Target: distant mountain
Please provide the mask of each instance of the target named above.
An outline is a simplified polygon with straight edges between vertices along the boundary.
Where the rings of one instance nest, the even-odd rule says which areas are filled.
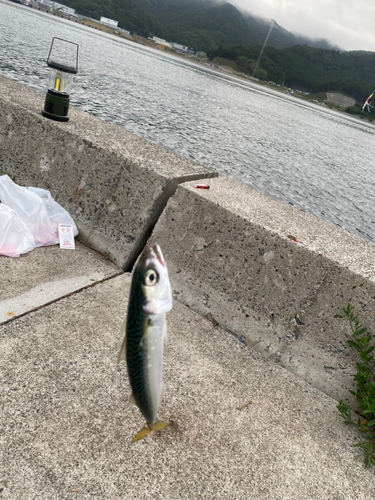
[[[228,3],[220,4],[206,1],[186,0],[176,0],[173,4],[168,0],[137,0],[138,4],[147,11],[148,5],[152,3],[152,7],[149,12],[165,27],[169,34],[169,39],[196,49],[205,51],[216,48],[221,45],[226,46],[230,45],[253,44],[257,42],[241,13],[232,5]]]
[[[103,16],[118,21],[120,27],[143,36],[156,36],[191,47],[195,50],[212,51],[220,46],[257,45],[263,46],[271,21],[256,17],[244,11],[240,11],[229,2],[216,0],[64,0],[64,4],[75,9],[79,13],[99,20]],[[326,41],[316,41],[290,33],[275,23],[267,46],[277,48],[283,48],[298,44],[322,48],[334,48]]]
[[[75,9],[77,13],[99,20],[101,16],[111,19],[117,20],[119,27],[129,30],[131,33],[135,33],[146,37],[151,34],[163,38],[168,38],[168,33],[162,25],[148,12],[140,7],[137,1],[129,0],[63,0],[65,5]]]
[[[117,20],[120,27],[127,29],[132,33],[147,36],[156,36],[206,52],[211,59],[218,57],[234,61],[234,67],[243,72],[251,75],[256,71],[257,78],[286,84],[294,88],[311,92],[337,91],[346,93],[361,101],[372,91],[375,80],[375,52],[356,51],[350,52],[341,51],[325,40],[314,40],[289,32],[274,22],[266,48],[259,62],[259,56],[272,22],[239,10],[227,1],[211,0],[64,0],[64,4],[76,9],[78,13],[98,19],[102,16]]]
[[[251,45],[263,45],[272,20],[266,20],[252,15],[244,11],[240,11],[230,3],[217,0],[133,0],[137,4],[154,17],[168,32],[169,40],[190,46],[196,50],[210,51],[222,46]],[[312,40],[306,37],[296,35],[286,30],[275,23],[269,39],[267,45],[276,48],[284,48],[299,44],[320,48],[335,48],[326,40]]]
[[[220,47],[208,54],[211,59],[222,58],[235,62],[235,68],[246,74],[253,75],[262,80],[269,80],[299,90],[316,93],[331,91],[342,92],[351,96],[362,103],[373,90],[375,79],[375,52],[357,51],[340,52],[336,50],[330,50],[311,47],[304,45],[297,45],[281,49],[266,47],[260,60],[261,47],[255,46]]]
[[[283,28],[275,21],[269,38],[267,44],[268,47],[278,48],[278,49],[290,47],[294,45],[306,45],[311,47],[327,49],[332,49],[341,50],[337,47],[332,45],[331,43],[324,39],[313,39],[292,33]],[[242,12],[243,17],[251,30],[258,39],[263,41],[257,45],[263,45],[272,22],[273,21],[253,16],[246,12]]]

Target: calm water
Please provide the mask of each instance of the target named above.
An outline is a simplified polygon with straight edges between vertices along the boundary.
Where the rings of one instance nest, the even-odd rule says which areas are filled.
[[[374,157],[375,127],[342,114],[327,110],[231,77],[227,77],[170,56],[31,9],[0,0],[0,73],[23,83],[39,91],[45,92],[47,69],[45,62],[53,35],[65,38],[80,45],[79,75],[75,79],[71,100],[72,104],[79,108],[232,178],[369,240],[375,241],[375,204],[373,200],[375,181]]]

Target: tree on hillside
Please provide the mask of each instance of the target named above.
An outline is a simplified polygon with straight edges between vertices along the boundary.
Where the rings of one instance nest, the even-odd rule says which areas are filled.
[[[148,13],[141,8],[132,0],[64,0],[64,4],[74,9],[80,14],[99,20],[101,16],[117,20],[119,27],[123,28],[135,33],[146,37],[152,34],[165,38],[169,35],[163,26]]]
[[[259,67],[267,73],[266,78],[280,84],[284,83],[288,86],[313,93],[332,91],[342,92],[351,96],[361,103],[375,89],[375,53],[369,52],[352,52],[341,53],[335,50],[316,49],[308,46],[295,46],[283,49],[266,48],[259,63]],[[246,73],[252,74],[253,61],[257,61],[260,51],[260,46],[238,46],[236,47],[220,47],[209,52],[209,58],[220,57],[236,61],[238,67]]]

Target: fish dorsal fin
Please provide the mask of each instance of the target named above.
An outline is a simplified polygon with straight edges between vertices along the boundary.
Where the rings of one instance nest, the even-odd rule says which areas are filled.
[[[129,403],[136,406],[136,402],[133,394],[131,394],[129,398]]]

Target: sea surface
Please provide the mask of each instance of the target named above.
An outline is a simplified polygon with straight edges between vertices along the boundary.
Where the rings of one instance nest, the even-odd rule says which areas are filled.
[[[323,108],[245,80],[222,74],[150,48],[23,6],[0,0],[0,73],[41,92],[46,91],[48,69],[46,61],[52,38],[57,36],[79,44],[79,73],[75,78],[71,98],[72,105],[179,154],[295,207],[371,241],[375,241],[375,206],[374,199],[375,177],[375,127],[345,114]]]

